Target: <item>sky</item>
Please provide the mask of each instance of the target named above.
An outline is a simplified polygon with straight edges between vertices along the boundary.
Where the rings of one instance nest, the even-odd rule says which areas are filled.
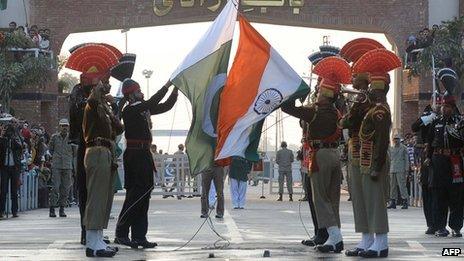
[[[132,78],[139,83],[146,97],[151,96],[166,83],[171,75],[207,29],[212,22],[138,28],[131,29],[127,34],[127,49],[129,53],[135,53],[137,57],[134,73]],[[323,36],[328,36],[330,44],[341,48],[346,43],[353,39],[364,37],[375,39],[384,45],[387,49],[391,50],[392,46],[383,34],[362,33],[289,26],[282,26],[265,24],[251,23],[292,67],[298,73],[302,76],[309,76],[310,66],[308,55],[317,50],[322,43]],[[180,93],[178,101],[171,111],[152,117],[154,130],[189,130],[191,118],[190,102]],[[68,36],[62,47],[61,55],[69,55],[68,50],[75,45],[87,42],[102,42],[110,44],[125,52],[125,34],[118,30],[104,31],[72,34]],[[301,131],[297,118],[287,117],[283,120],[284,140],[288,143],[290,148],[299,146],[301,137]],[[174,153],[177,149],[177,145],[185,142],[185,137],[155,137],[153,142],[164,152]],[[231,66],[235,54],[239,35],[239,29],[237,23],[230,62]],[[147,86],[147,81],[141,72],[145,69],[153,70],[153,74],[149,82],[149,90]],[[273,147],[275,143],[275,128],[268,128],[267,135]],[[120,85],[119,81],[111,78],[112,94],[116,94]],[[63,69],[60,73],[70,73],[78,77],[78,73],[68,69]],[[388,101],[393,108],[393,92],[389,92]],[[272,114],[268,120],[268,126],[275,122]],[[288,116],[283,112],[283,117]]]

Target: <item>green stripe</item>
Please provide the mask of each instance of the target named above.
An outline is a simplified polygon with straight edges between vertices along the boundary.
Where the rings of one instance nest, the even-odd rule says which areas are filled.
[[[223,44],[218,50],[201,60],[197,63],[183,71],[171,81],[190,101],[192,105],[193,117],[186,143],[187,154],[189,156],[190,170],[194,176],[212,167],[214,162],[214,154],[216,143],[216,138],[211,137],[205,133],[202,128],[203,118],[203,114],[205,99],[207,88],[214,77],[222,73],[227,73],[232,40]],[[213,124],[216,124],[219,100],[219,95],[222,89],[216,95],[210,110]]]

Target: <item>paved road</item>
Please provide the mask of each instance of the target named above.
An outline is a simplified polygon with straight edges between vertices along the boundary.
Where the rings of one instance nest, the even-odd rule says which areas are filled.
[[[301,240],[308,237],[305,233],[299,218],[299,206],[302,211],[301,215],[309,231],[312,232],[308,207],[306,202],[275,202],[275,195],[268,196],[263,200],[259,199],[260,190],[256,187],[250,187],[248,204],[246,210],[232,210],[227,196],[225,219],[221,221],[212,219],[212,223],[218,232],[230,240],[230,246],[226,249],[211,249],[218,238],[206,224],[189,245],[178,251],[172,251],[187,242],[204,220],[199,218],[199,198],[178,200],[174,199],[162,199],[158,196],[152,196],[149,217],[149,238],[158,242],[160,246],[156,249],[136,251],[123,247],[114,259],[121,260],[202,260],[208,257],[208,253],[214,253],[217,260],[246,260],[261,259],[264,250],[270,250],[272,260],[306,260],[332,258],[339,259],[350,259],[341,254],[321,254],[300,244]],[[67,208],[68,218],[48,218],[48,209],[42,209],[20,213],[20,218],[14,219],[0,220],[0,260],[80,260],[85,259],[83,247],[78,243],[80,233],[78,207]],[[390,260],[441,259],[442,247],[461,247],[464,251],[464,238],[437,238],[424,234],[425,224],[421,208],[411,208],[407,210],[393,210],[389,212],[390,226]],[[346,248],[354,247],[361,236],[354,233],[353,219],[351,203],[347,201],[344,194],[341,205],[342,231]],[[122,193],[115,196],[114,216],[118,216],[124,197]],[[113,239],[116,218],[110,221],[110,228],[104,233]],[[217,242],[217,246],[222,246],[224,242]],[[464,256],[459,256],[462,261]]]

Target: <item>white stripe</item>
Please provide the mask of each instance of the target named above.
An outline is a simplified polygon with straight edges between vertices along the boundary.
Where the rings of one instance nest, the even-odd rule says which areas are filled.
[[[185,58],[172,75],[171,74],[170,80],[172,80],[183,71],[219,49],[223,44],[233,39],[234,30],[237,17],[237,10],[232,1],[233,0],[229,0],[224,8],[197,44]]]
[[[254,111],[256,101],[261,93],[271,88],[278,90],[281,94],[283,98],[282,102],[288,99],[291,95],[295,93],[301,84],[302,80],[301,78],[280,55],[280,54],[271,47],[270,52],[270,57],[263,74],[257,94],[247,113],[237,121],[225,142],[217,158],[218,160],[232,156],[239,156],[244,157],[245,151],[249,144],[249,136],[252,130],[252,125],[263,119],[271,113],[260,115]]]

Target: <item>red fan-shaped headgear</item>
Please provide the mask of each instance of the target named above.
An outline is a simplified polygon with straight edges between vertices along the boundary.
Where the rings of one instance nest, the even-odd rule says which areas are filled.
[[[363,55],[369,51],[376,49],[385,49],[385,47],[380,43],[375,40],[368,38],[358,38],[351,41],[344,45],[340,52],[340,56],[347,60],[349,62],[351,62],[356,63],[362,55]]]
[[[385,49],[376,49],[370,51],[366,53],[354,64],[353,69],[353,73],[369,73],[371,76],[371,78],[380,76],[384,76],[390,71],[397,68],[403,66],[398,56],[394,53]]]
[[[111,68],[118,63],[122,55],[116,48],[106,44],[87,44],[73,51],[66,64],[67,68],[81,72],[81,84],[86,85],[96,85],[100,81],[106,78],[109,78]]]
[[[340,84],[349,84],[351,81],[351,70],[349,64],[343,58],[333,56],[325,58],[319,62],[317,64],[314,68],[313,72],[323,79],[319,82],[319,90],[322,95],[330,98],[334,98],[340,91]]]
[[[322,60],[314,67],[313,72],[324,79],[329,80],[338,84],[347,84],[351,83],[351,69],[348,63],[342,58],[333,56],[334,57],[327,57]]]

